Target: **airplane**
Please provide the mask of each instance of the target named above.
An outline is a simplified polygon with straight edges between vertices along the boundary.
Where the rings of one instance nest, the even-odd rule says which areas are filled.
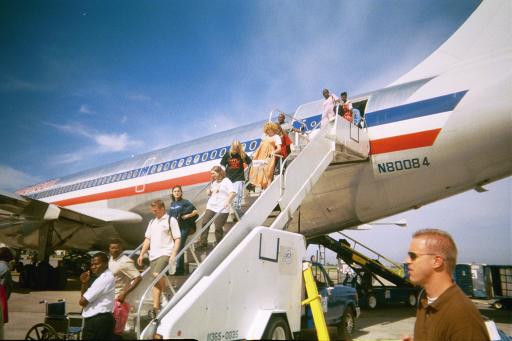
[[[512,43],[510,28],[511,1],[484,1],[458,30],[432,54],[410,71],[385,88],[354,96],[351,100],[363,115],[370,148],[368,157],[363,160],[332,163],[306,198],[288,226],[288,230],[312,237],[346,229],[422,206],[471,189],[484,190],[483,185],[512,175],[512,99]],[[183,186],[185,198],[192,199],[200,210],[204,209],[207,197],[204,189],[210,181],[209,171],[228,150],[233,138],[242,141],[247,152],[252,154],[259,146],[264,120],[151,152],[75,174],[42,182],[11,193],[0,191],[0,240],[11,247],[36,249],[44,260],[54,249],[93,250],[106,249],[109,238],[120,238],[128,249],[140,244],[150,216],[149,203],[158,198],[169,202],[170,189],[177,184]],[[323,99],[300,105],[293,115],[295,126],[306,126],[308,131],[319,130]]]

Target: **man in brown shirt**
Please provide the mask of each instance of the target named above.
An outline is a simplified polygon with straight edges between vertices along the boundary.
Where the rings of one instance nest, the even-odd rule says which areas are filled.
[[[418,307],[414,332],[414,341],[481,341],[490,340],[483,319],[473,303],[466,297],[462,291],[452,280],[452,274],[456,264],[457,250],[455,243],[449,234],[443,231],[435,229],[425,229],[416,232],[413,236],[409,249],[407,261],[409,272],[410,280],[424,288]],[[413,341],[410,336],[402,337],[402,341]]]

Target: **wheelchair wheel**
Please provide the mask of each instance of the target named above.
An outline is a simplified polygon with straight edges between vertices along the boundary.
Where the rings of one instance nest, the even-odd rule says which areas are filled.
[[[58,335],[55,331],[53,327],[47,324],[43,323],[39,323],[31,327],[27,333],[25,337],[25,340],[58,340],[60,339]]]

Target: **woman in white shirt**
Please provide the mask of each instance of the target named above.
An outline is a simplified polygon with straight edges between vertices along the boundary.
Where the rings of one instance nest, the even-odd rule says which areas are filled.
[[[273,122],[267,122],[264,126],[264,133],[261,139],[261,144],[255,152],[253,156],[253,167],[250,172],[249,177],[251,183],[256,186],[260,186],[262,190],[267,188],[269,183],[271,183],[273,178],[276,159],[275,155],[280,155],[281,151],[281,145],[282,143],[281,138],[278,134],[279,132],[279,128],[277,124]]]
[[[228,217],[230,204],[236,194],[233,184],[226,176],[223,168],[219,166],[215,166],[210,170],[212,181],[211,185],[208,191],[209,199],[206,206],[206,211],[202,219],[202,225],[203,227],[219,212],[214,222],[215,226],[215,237],[217,244],[220,242],[224,234],[223,227]],[[209,229],[207,229],[202,233],[196,250],[201,251],[206,250]]]

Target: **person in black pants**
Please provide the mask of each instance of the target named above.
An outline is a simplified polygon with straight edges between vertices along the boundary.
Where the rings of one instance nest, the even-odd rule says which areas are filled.
[[[183,198],[183,191],[181,185],[177,185],[172,188],[171,195],[171,204],[168,212],[169,216],[177,219],[181,234],[181,240],[180,247],[178,251],[179,253],[185,247],[188,236],[196,232],[196,225],[195,220],[198,216],[198,212],[195,206],[188,200]],[[177,265],[175,275],[184,275],[188,273],[185,268],[184,263],[184,255],[181,255],[177,261]]]
[[[115,280],[113,274],[108,268],[108,257],[105,253],[99,252],[92,256],[90,270],[82,273],[80,277],[81,287],[81,295],[79,303],[83,308],[82,316],[84,317],[84,327],[82,331],[82,339],[87,340],[112,340],[115,322],[112,312],[115,298]],[[88,288],[91,277],[91,274],[97,277],[92,284]]]

